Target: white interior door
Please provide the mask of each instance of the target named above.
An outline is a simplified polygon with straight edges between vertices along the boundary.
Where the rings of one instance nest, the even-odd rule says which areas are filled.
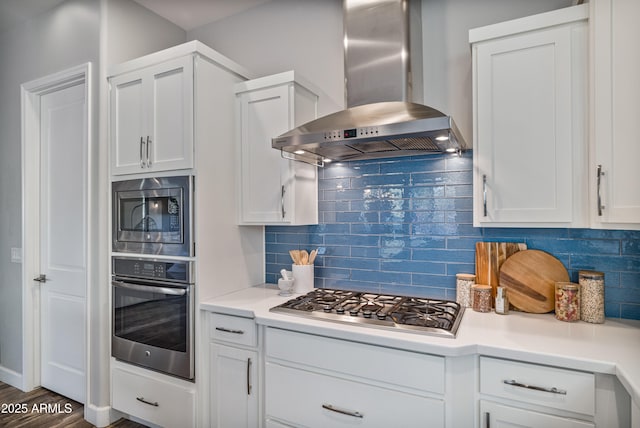
[[[87,270],[87,177],[86,154],[87,147],[86,98],[84,82],[41,95],[40,110],[40,272],[46,281],[40,283],[40,357],[41,385],[79,402],[85,403],[86,367],[86,314]]]

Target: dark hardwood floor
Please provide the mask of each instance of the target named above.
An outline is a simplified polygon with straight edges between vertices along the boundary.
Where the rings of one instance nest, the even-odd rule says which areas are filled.
[[[0,428],[91,428],[95,426],[83,419],[83,405],[46,389],[38,388],[30,392],[25,393],[7,384],[0,382]],[[108,427],[117,428],[144,428],[144,425],[125,419],[120,419]]]

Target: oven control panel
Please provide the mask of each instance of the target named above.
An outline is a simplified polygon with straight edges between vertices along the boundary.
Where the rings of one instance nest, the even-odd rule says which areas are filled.
[[[184,283],[191,283],[191,262],[187,261],[176,261],[135,258],[117,257],[113,257],[113,275],[132,278],[162,280],[167,280]]]

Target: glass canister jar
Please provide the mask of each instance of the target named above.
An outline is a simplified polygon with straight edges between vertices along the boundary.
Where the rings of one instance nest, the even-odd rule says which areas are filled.
[[[604,273],[595,271],[584,270],[579,272],[579,282],[581,289],[581,320],[592,323],[604,323],[605,318],[604,307]]]
[[[476,276],[471,274],[460,273],[456,275],[456,302],[465,307],[472,307],[472,302],[471,287],[474,285]]]
[[[472,307],[474,311],[481,312],[490,312],[492,307],[491,300],[491,295],[492,287],[488,285],[478,284],[472,285]]]
[[[555,315],[556,319],[563,321],[571,322],[580,320],[580,288],[579,284],[568,282],[556,282],[555,287]]]

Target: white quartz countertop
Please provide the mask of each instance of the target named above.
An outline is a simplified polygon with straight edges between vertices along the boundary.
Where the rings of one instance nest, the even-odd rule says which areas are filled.
[[[553,314],[531,314],[513,311],[506,315],[475,312],[469,308],[465,311],[455,339],[438,337],[408,332],[383,330],[361,325],[352,325],[271,312],[268,310],[292,298],[279,296],[276,286],[268,284],[249,288],[204,302],[199,306],[202,310],[252,318],[259,324],[366,343],[446,356],[459,356],[473,354],[493,356],[593,372],[616,375],[627,390],[636,405],[640,407],[640,321],[607,318],[604,324],[592,324],[584,322],[567,323],[556,320]]]

